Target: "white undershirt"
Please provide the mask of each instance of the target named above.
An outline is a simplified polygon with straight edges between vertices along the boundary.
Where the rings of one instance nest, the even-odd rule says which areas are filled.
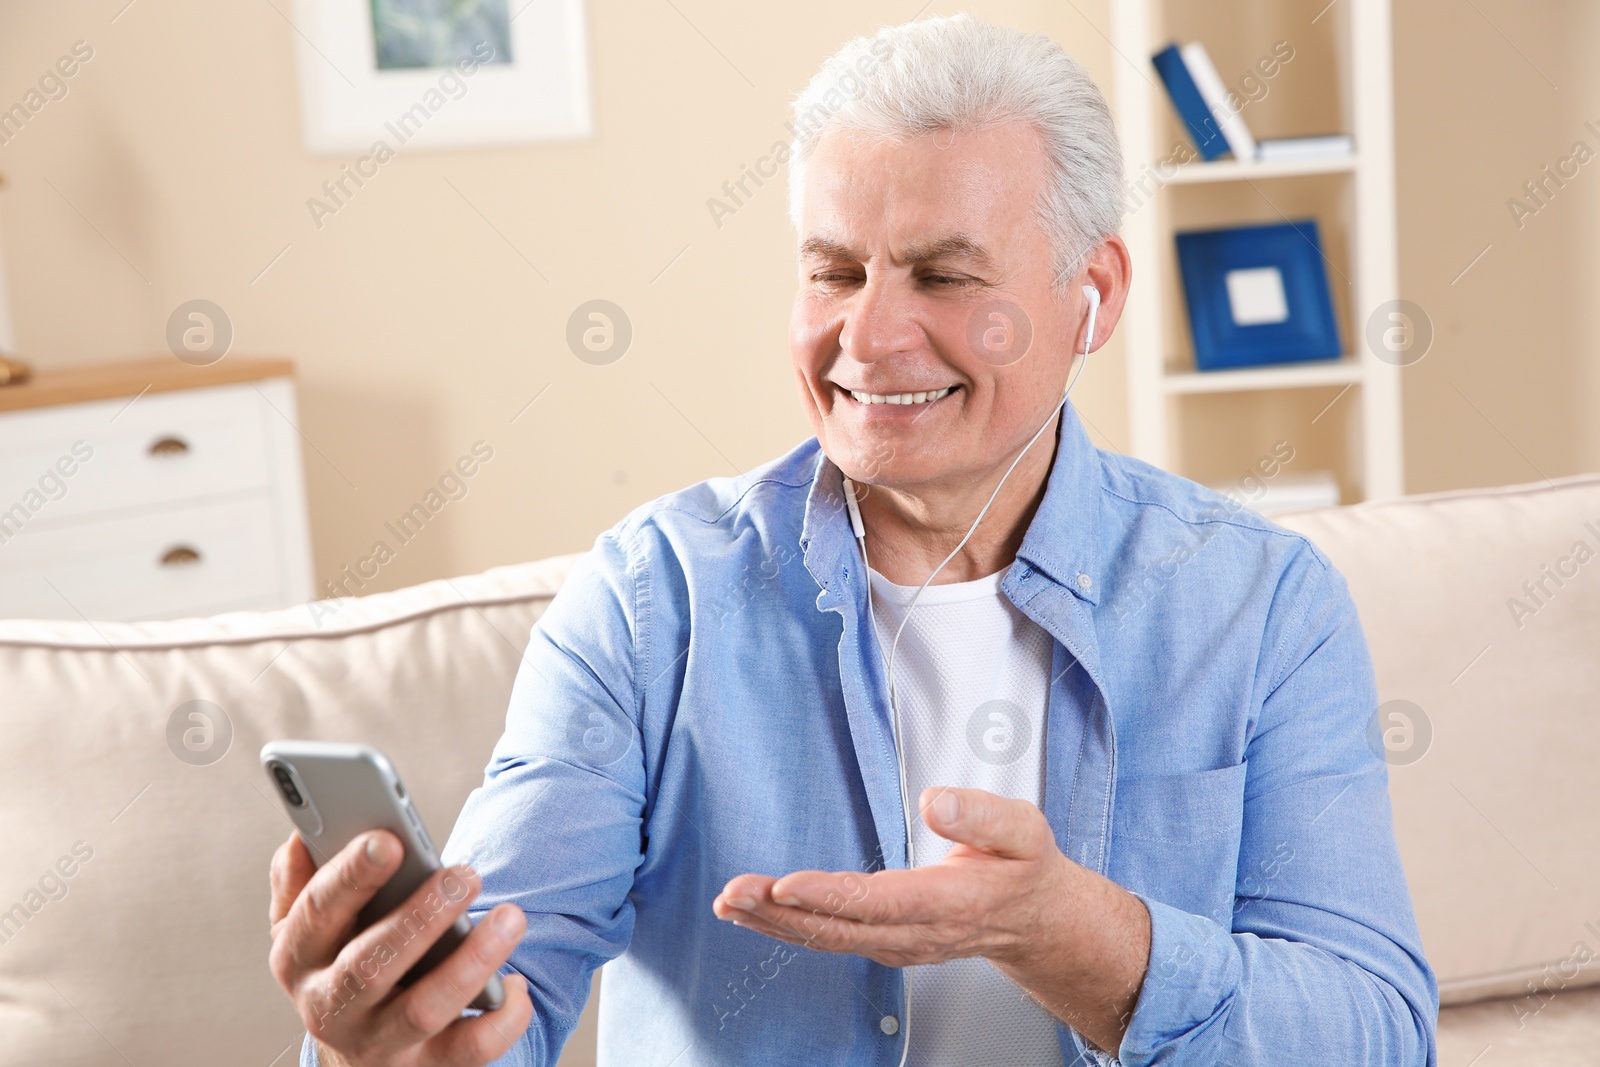
[[[918,599],[895,653],[894,664],[909,796],[914,805],[924,787],[945,786],[981,789],[1043,807],[1044,740],[1053,640],[999,592],[1003,571],[975,581],[929,586]],[[910,1063],[919,1067],[1036,1067],[1062,1064],[1056,1021],[984,958],[964,958],[914,969]],[[888,651],[916,588],[892,584],[875,571],[870,573],[874,615],[884,651]],[[912,836],[917,867],[937,864],[952,847],[913,813]]]

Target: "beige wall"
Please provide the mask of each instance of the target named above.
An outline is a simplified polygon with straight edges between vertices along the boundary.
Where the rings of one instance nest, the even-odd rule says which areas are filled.
[[[1416,489],[1522,482],[1600,469],[1600,379],[1597,331],[1600,327],[1600,263],[1595,252],[1600,194],[1600,159],[1588,164],[1519,230],[1505,203],[1582,140],[1600,154],[1600,137],[1583,127],[1591,119],[1600,130],[1600,87],[1595,61],[1600,52],[1600,9],[1594,5],[1475,0],[1481,14],[1452,0],[1405,0],[1396,10],[1397,162],[1402,294],[1427,309],[1438,331],[1434,350],[1407,373],[1405,403],[1409,482]],[[1487,245],[1490,250],[1463,276],[1457,277]]]
[[[719,229],[705,203],[784,134],[785,102],[843,38],[915,15],[917,4],[851,0],[773,6],[718,0],[597,0],[589,5],[598,137],[585,143],[400,156],[318,231],[304,205],[340,162],[302,152],[288,0],[223,5],[202,0],[139,0],[111,23],[126,0],[32,4],[0,2],[0,105],[7,106],[80,38],[96,49],[64,100],[52,103],[0,155],[0,212],[20,350],[42,367],[160,351],[166,316],[185,299],[210,298],[232,316],[237,353],[288,354],[297,360],[319,578],[365,555],[374,539],[480,438],[496,453],[454,503],[368,585],[373,590],[579,548],[637,503],[701,478],[747,469],[785,450],[808,433],[795,402],[784,337],[795,272],[781,180],[769,183]],[[1407,373],[1408,468],[1413,489],[1515,481],[1600,467],[1600,440],[1584,415],[1600,393],[1587,348],[1593,289],[1591,167],[1518,234],[1502,202],[1580,136],[1594,94],[1584,75],[1597,17],[1568,7],[1517,10],[1504,0],[1479,5],[1558,86],[1557,92],[1482,19],[1442,0],[1408,1],[1396,18],[1402,285],[1440,327],[1434,353]],[[968,11],[1053,35],[1110,85],[1107,1],[967,4]],[[589,367],[566,350],[564,324],[575,305],[598,296],[622,304],[635,324],[633,348],[617,365]],[[1098,443],[1121,448],[1127,439],[1122,355],[1113,340],[1074,395]],[[1494,249],[1454,287],[1450,279],[1489,242]],[[549,391],[514,424],[509,420],[546,384]],[[251,281],[287,243],[290,251],[257,281]]]

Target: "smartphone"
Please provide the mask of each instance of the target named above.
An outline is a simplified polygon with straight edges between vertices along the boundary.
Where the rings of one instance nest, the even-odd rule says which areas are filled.
[[[364,929],[399,907],[441,864],[433,844],[395,768],[381,752],[368,745],[292,740],[268,742],[259,757],[292,822],[308,845],[315,864],[320,867],[361,834],[378,828],[392,831],[405,847],[401,866],[358,915],[357,930]],[[446,958],[471,932],[472,923],[463,914],[399,980],[399,986],[408,986]],[[496,1010],[505,1002],[502,978],[496,973],[469,1006],[482,1010]]]

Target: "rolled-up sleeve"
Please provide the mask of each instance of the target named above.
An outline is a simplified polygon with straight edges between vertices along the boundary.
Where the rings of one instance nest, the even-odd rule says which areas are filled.
[[[1369,736],[1377,702],[1369,650],[1345,581],[1309,544],[1280,584],[1262,653],[1265,692],[1246,751],[1244,814],[1231,927],[1140,894],[1152,917],[1148,971],[1117,1058],[1124,1067],[1315,1064],[1435,1065],[1436,979],[1424,956],[1394,835],[1382,743]]]

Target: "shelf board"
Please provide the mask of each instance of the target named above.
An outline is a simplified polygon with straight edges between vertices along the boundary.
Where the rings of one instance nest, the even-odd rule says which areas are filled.
[[[1175,168],[1164,184],[1192,184],[1218,182],[1351,172],[1356,169],[1357,155],[1300,160],[1289,160],[1266,163],[1226,160],[1207,163],[1190,163]]]
[[[1356,358],[1346,357],[1341,359],[1216,371],[1167,372],[1162,377],[1162,389],[1169,394],[1189,394],[1315,387],[1359,383],[1362,378],[1362,366]]]

